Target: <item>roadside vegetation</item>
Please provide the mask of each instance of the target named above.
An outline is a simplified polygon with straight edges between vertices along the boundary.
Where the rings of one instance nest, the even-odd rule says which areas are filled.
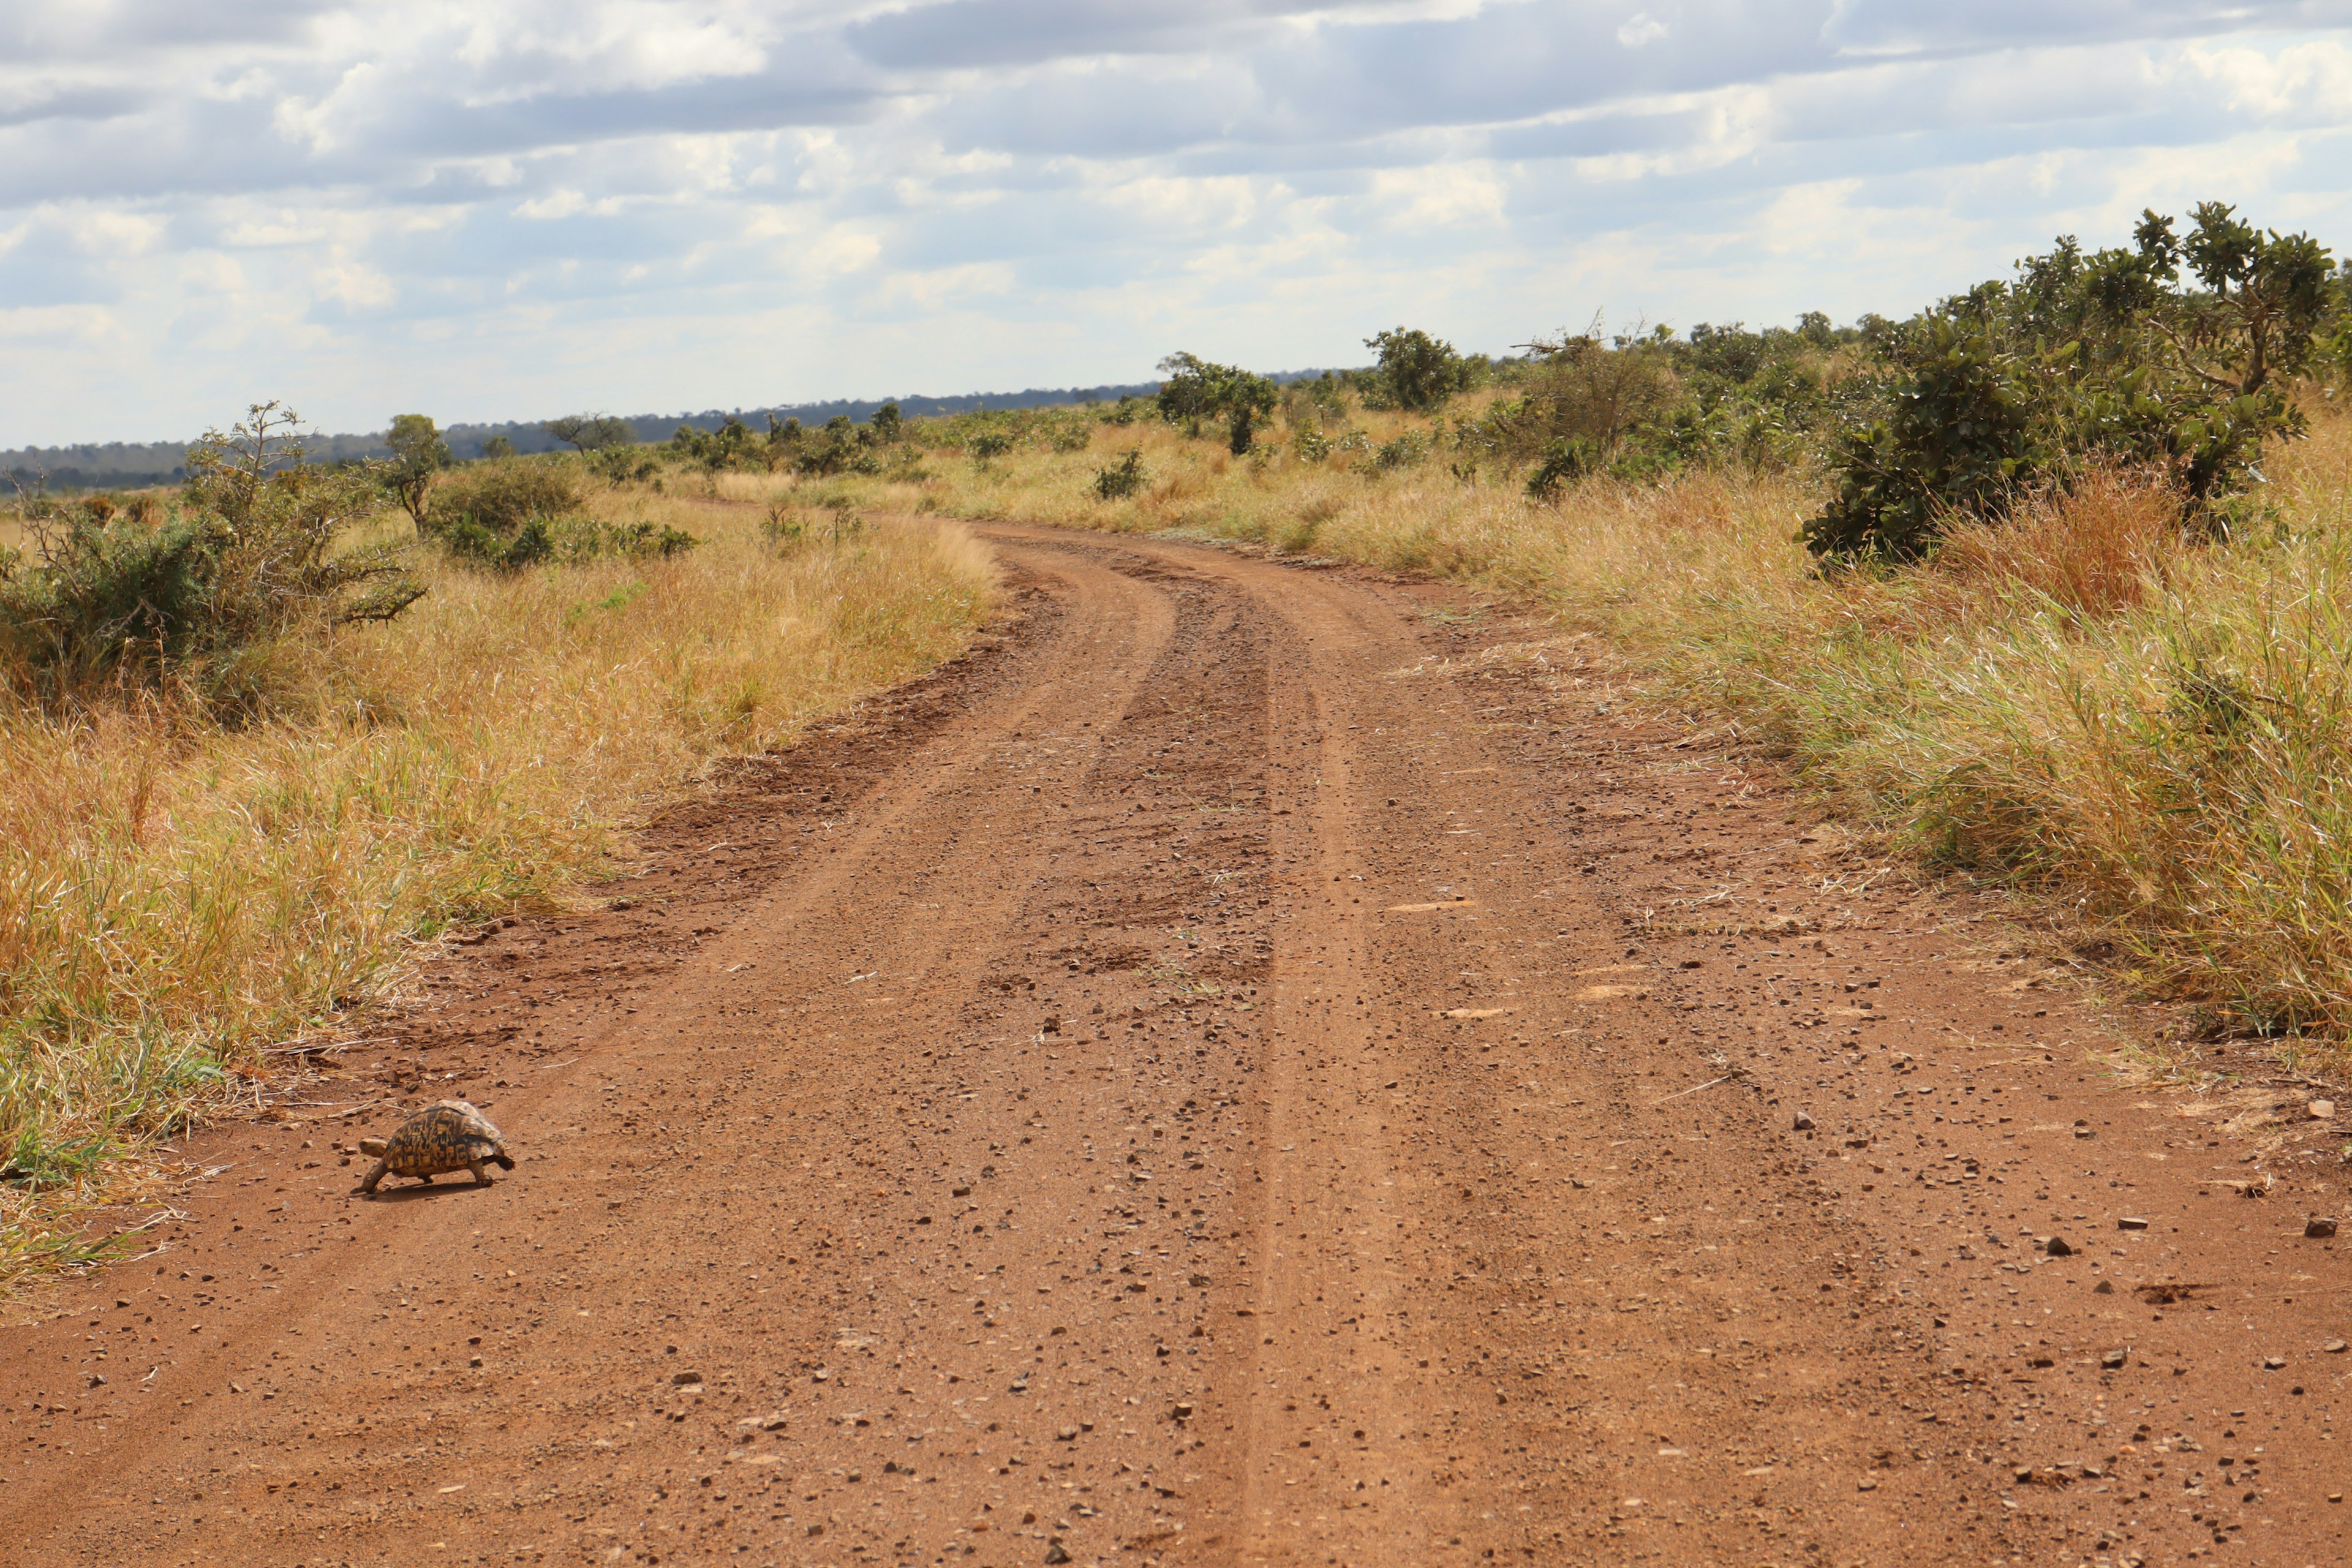
[[[808,723],[956,652],[992,594],[984,554],[959,530],[879,521],[843,538],[778,540],[764,508],[698,491],[612,482],[580,458],[505,458],[449,470],[421,418],[392,468],[302,463],[282,411],[266,406],[206,445],[186,490],[58,500],[29,496],[0,521],[0,1283],[26,1268],[79,1256],[79,1215],[140,1186],[139,1152],[158,1137],[253,1100],[345,1010],[398,980],[406,959],[453,924],[562,900],[582,879],[625,867],[628,828],[719,758],[785,744]]]
[[[1660,699],[1738,725],[1748,741],[1787,760],[1822,798],[1937,868],[2023,890],[2141,993],[2197,1002],[2212,1027],[2342,1042],[2352,1031],[2352,322],[2346,272],[2308,238],[2264,233],[2210,205],[2181,226],[2150,216],[2127,244],[2090,253],[2070,241],[1907,321],[1566,332],[1534,341],[1516,361],[1475,361],[1406,328],[1374,337],[1374,367],[1283,386],[1180,354],[1158,402],[961,416],[901,431],[885,455],[814,473],[778,465],[791,492],[845,506],[1243,540],[1275,551],[1465,578],[1551,605],[1565,624],[1606,633]]]

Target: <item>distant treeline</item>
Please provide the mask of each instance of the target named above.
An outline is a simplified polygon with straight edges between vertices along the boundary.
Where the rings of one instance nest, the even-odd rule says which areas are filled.
[[[983,411],[1114,401],[1123,396],[1149,397],[1160,391],[1160,382],[953,395],[831,401],[795,405],[625,416],[641,443],[668,440],[681,425],[716,432],[730,419],[758,421],[765,414],[817,426],[840,415],[864,424],[887,402],[895,402],[908,419]],[[0,450],[0,471],[27,488],[39,483],[53,490],[129,488],[182,482],[187,478],[186,453],[193,440],[145,443],[119,442]],[[502,423],[454,425],[441,432],[453,458],[466,461],[481,457],[487,443],[501,437],[520,454],[562,450],[563,446],[536,420]],[[384,432],[305,437],[311,459],[321,462],[391,457]],[[1312,370],[1276,374],[1272,380],[1284,383],[1321,374]]]

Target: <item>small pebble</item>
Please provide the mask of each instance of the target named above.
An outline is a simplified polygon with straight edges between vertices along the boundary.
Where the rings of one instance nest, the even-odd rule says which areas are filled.
[[[1801,1111],[1795,1115],[1793,1121],[1794,1131],[1811,1131],[1815,1125],[1813,1119],[1807,1113]]]
[[[2347,1347],[2347,1341],[2336,1339],[2326,1342],[2323,1347],[2325,1353],[2336,1354],[2346,1353]]]
[[[2307,1238],[2330,1238],[2336,1236],[2338,1227],[2336,1218],[2315,1215],[2307,1221],[2305,1234]]]
[[[2046,1243],[2044,1248],[2048,1255],[2054,1258],[2071,1256],[2074,1250],[2063,1237],[2053,1236]]]
[[[2264,1358],[2263,1366],[2268,1370],[2276,1370],[2283,1369],[2286,1364],[2285,1358],[2278,1356],[2272,1356]]]
[[[2149,1223],[2145,1217],[2120,1217],[2117,1222],[2119,1229],[2128,1231],[2143,1231],[2148,1228]]]
[[[2321,1099],[2316,1099],[2308,1102],[2307,1110],[2313,1120],[2326,1121],[2333,1119],[2336,1108],[2331,1100]]]

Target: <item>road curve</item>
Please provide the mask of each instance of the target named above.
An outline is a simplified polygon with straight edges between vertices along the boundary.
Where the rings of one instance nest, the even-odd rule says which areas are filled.
[[[1660,921],[1658,907],[1772,855],[1791,910],[1827,886],[1786,825],[1702,746],[1595,725],[1457,594],[1174,544],[995,526],[1024,623],[900,730],[845,740],[679,819],[629,908],[501,931],[310,1110],[205,1144],[221,1165],[161,1251],[47,1300],[42,1320],[0,1331],[0,1562],[46,1564],[446,1563],[1341,1564],[2167,1562],[2234,1540],[2229,1562],[2343,1561],[2331,1405],[2343,1403],[2342,1256],[2196,1226],[2120,1232],[2119,1205],[2192,1215],[2224,1153],[2053,1048],[2067,1005],[2018,994],[1903,894],[1838,927]],[[488,1106],[522,1163],[489,1190],[446,1181],[359,1201],[330,1101],[460,1091]],[[2167,1279],[2228,1318],[2199,1315],[2137,1290]],[[2110,1168],[2117,1142],[2190,1156]],[[2053,1226],[2078,1237],[2063,1260],[2034,1248]]]

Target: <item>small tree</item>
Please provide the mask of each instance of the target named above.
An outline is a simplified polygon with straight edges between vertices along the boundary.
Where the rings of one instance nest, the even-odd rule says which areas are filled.
[[[895,444],[903,438],[904,424],[898,405],[893,400],[881,405],[874,414],[869,424],[872,439],[877,444]]]
[[[492,436],[484,441],[481,455],[484,459],[493,460],[515,456],[515,448],[510,438],[501,434]]]
[[[2137,237],[2143,255],[2161,263],[2160,275],[2169,279],[2183,262],[2205,290],[2179,298],[2176,310],[2158,315],[2158,327],[2179,351],[2186,368],[2210,385],[2246,396],[2263,391],[2273,374],[2292,374],[2308,366],[2315,338],[2330,306],[2330,253],[2306,234],[2283,236],[2239,222],[2227,204],[2208,201],[2192,209],[2193,231],[2182,240],[2173,240],[2170,218],[2147,212]]]
[[[563,416],[545,422],[542,426],[551,436],[583,452],[635,443],[635,427],[626,420],[614,416],[580,414]]]
[[[1470,364],[1446,342],[1433,338],[1424,331],[1400,326],[1365,340],[1366,346],[1377,350],[1379,379],[1390,401],[1399,409],[1433,412],[1469,384]]]
[[[1197,435],[1202,420],[1216,416],[1227,421],[1230,449],[1238,456],[1252,449],[1255,421],[1272,413],[1277,402],[1277,392],[1271,380],[1234,366],[1208,363],[1185,351],[1164,358],[1159,367],[1167,377],[1156,399],[1162,417]]]
[[[426,506],[435,477],[453,464],[450,450],[433,419],[425,415],[402,415],[394,416],[386,441],[394,455],[385,482],[419,531],[423,531]]]

